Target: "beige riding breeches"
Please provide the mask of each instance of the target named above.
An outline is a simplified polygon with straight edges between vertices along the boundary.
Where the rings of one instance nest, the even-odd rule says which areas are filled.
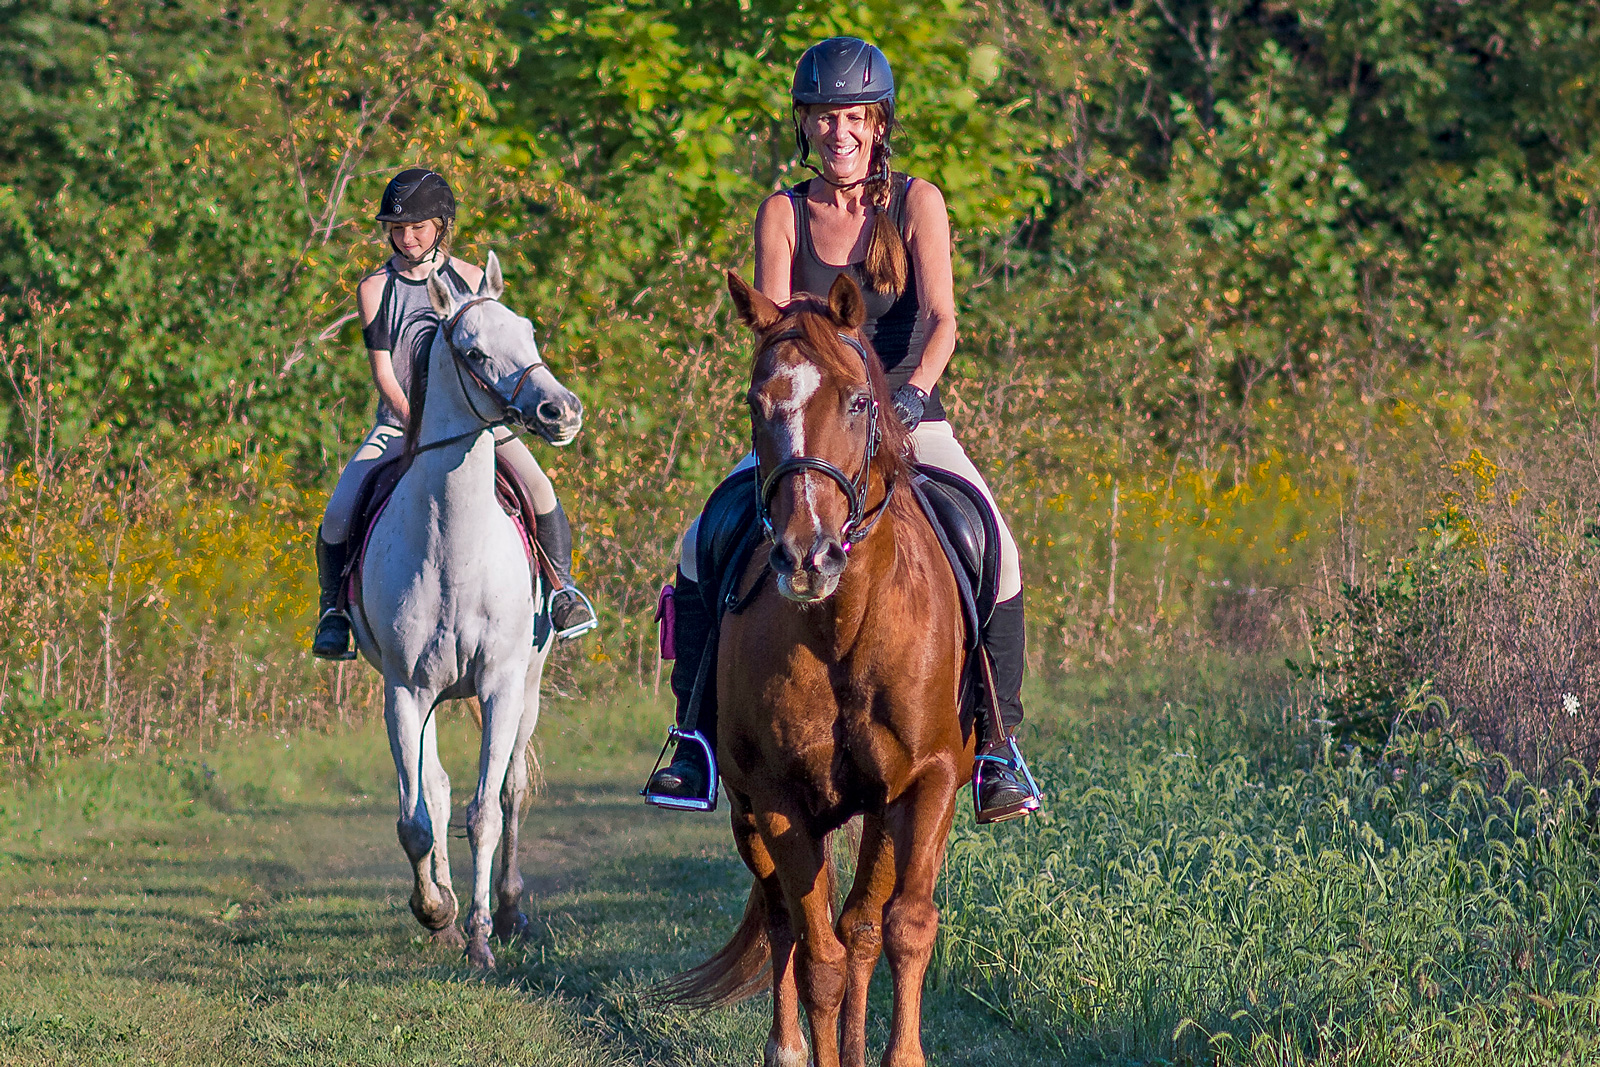
[[[920,424],[912,435],[913,454],[917,462],[951,472],[975,485],[988,502],[999,528],[1000,554],[997,600],[1003,602],[1019,594],[1022,588],[1018,550],[1008,526],[985,480],[955,437],[949,421],[939,420]],[[698,517],[684,534],[680,550],[680,569],[688,580],[698,581],[697,558]],[[746,454],[729,475],[749,469],[756,462],[753,454]]]
[[[404,430],[380,422],[369,433],[344,469],[328,502],[322,522],[321,535],[329,544],[340,544],[347,538],[361,486],[367,475],[376,465],[399,454],[404,442]],[[543,515],[553,511],[558,503],[552,483],[524,443],[507,427],[496,427],[495,434],[497,457],[513,469],[527,485],[536,514]]]

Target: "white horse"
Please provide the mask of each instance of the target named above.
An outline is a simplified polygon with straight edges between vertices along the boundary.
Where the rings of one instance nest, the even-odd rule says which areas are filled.
[[[466,811],[475,878],[464,943],[472,967],[493,968],[488,934],[508,938],[522,933],[527,921],[519,908],[523,882],[518,866],[518,824],[529,783],[526,748],[538,718],[540,677],[553,638],[545,627],[535,643],[537,569],[530,566],[520,532],[495,500],[494,426],[519,422],[557,446],[572,442],[582,424],[582,405],[540,359],[531,323],[498,302],[504,286],[499,262],[491,252],[477,293],[458,302],[435,275],[426,280],[431,303],[444,320],[427,355],[428,376],[423,402],[411,411],[415,457],[372,530],[360,571],[360,597],[351,618],[359,649],[384,676],[386,724],[399,780],[398,840],[415,868],[411,912],[439,941],[462,946],[450,873],[446,830],[451,810],[450,781],[438,757],[434,707],[443,700],[478,696],[483,714],[477,788]],[[498,908],[490,919],[490,878],[496,843],[501,849]]]

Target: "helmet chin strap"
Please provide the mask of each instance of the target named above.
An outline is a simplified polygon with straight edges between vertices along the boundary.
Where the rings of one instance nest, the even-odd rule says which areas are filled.
[[[447,227],[439,227],[434,243],[422,256],[414,258],[402,250],[396,243],[392,232],[388,235],[392,250],[408,264],[408,268],[415,268],[432,260],[439,248]]]
[[[810,162],[811,144],[809,139],[802,130],[798,115],[794,120],[796,143],[800,153],[800,164],[836,190],[846,191],[877,180],[887,180],[891,174],[886,152],[877,167],[861,179],[846,183],[836,182],[827,176],[822,169]],[[876,157],[879,146],[884,142],[878,141],[873,144],[870,154]]]

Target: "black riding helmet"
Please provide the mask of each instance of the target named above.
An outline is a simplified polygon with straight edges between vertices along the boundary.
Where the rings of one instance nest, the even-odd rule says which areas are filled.
[[[849,105],[878,103],[890,100],[894,97],[894,81],[888,60],[880,49],[865,41],[850,37],[834,37],[815,44],[802,55],[794,76],[791,92],[794,103],[800,105]]]
[[[811,146],[800,119],[800,108],[809,105],[836,107],[879,103],[885,108],[888,128],[876,152],[878,164],[867,178],[851,185],[887,178],[890,149],[887,136],[896,126],[894,119],[894,79],[888,60],[882,51],[872,44],[854,37],[835,37],[820,42],[807,49],[798,63],[791,89],[794,137],[802,165],[820,175],[821,171],[809,162]]]
[[[409,223],[441,218],[448,223],[454,219],[456,212],[456,202],[449,184],[435,172],[420,168],[412,168],[399,173],[386,186],[376,219],[380,223]]]

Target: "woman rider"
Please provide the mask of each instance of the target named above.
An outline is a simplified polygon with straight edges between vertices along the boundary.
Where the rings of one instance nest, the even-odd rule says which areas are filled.
[[[869,312],[863,329],[884,366],[896,412],[911,432],[915,461],[955,473],[980,489],[998,521],[1001,556],[997,605],[982,639],[995,664],[997,694],[1007,732],[1014,731],[1024,717],[1020,697],[1024,660],[1023,600],[1017,548],[984,480],[953,435],[936,386],[955,349],[956,332],[949,222],[941,192],[932,183],[889,171],[894,87],[888,61],[877,47],[855,38],[832,38],[813,46],[800,58],[792,89],[796,136],[803,163],[819,175],[764,200],[755,218],[756,287],[781,306],[796,293],[826,294],[838,274],[847,273],[861,286]],[[1035,809],[1038,801],[1010,758],[1008,739],[985,736],[986,716],[978,716],[979,754],[998,758],[980,761],[974,784],[980,821],[993,821]],[[695,591],[697,524],[686,534],[677,582],[676,658],[672,678],[680,724],[704,648],[708,624],[698,595],[682,595],[684,586]],[[709,769],[697,744],[679,744],[672,763],[653,776],[646,793],[685,798],[707,796]],[[812,146],[819,150],[821,168],[808,163]]]
[[[482,270],[448,253],[457,204],[447,181],[430,170],[416,168],[403,171],[387,183],[376,219],[385,229],[393,255],[359,284],[357,297],[370,365],[379,396],[375,424],[342,473],[327,506],[318,535],[317,556],[320,588],[320,618],[311,651],[326,659],[352,659],[349,618],[338,607],[338,584],[352,546],[348,540],[362,484],[372,469],[401,452],[409,409],[405,387],[413,360],[428,355],[418,350],[418,340],[437,319],[427,295],[426,278],[435,271],[458,298],[473,294],[482,278]],[[536,513],[538,541],[564,585],[551,598],[552,624],[561,636],[576,636],[595,625],[594,617],[571,577],[572,538],[569,524],[549,479],[524,444],[506,427],[496,427],[496,457],[512,467],[527,487]]]

